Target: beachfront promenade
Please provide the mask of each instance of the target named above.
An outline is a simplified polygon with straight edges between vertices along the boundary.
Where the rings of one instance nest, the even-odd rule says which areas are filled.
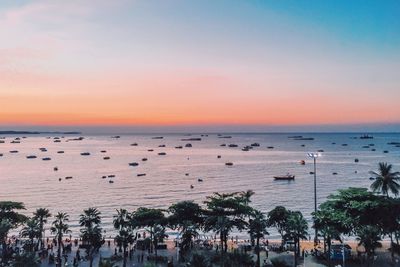
[[[136,250],[131,247],[128,251],[127,266],[133,266],[137,267],[152,266],[166,267],[171,266],[191,266],[178,262],[178,253],[173,240],[166,241],[167,249],[158,250],[158,255],[162,256],[168,259],[170,263],[162,262],[156,264],[147,260],[149,255],[148,251]],[[71,251],[66,253],[67,257],[63,257],[63,266],[70,266],[89,267],[89,261],[85,257],[85,249],[79,249],[79,245],[72,244]],[[121,260],[117,260],[113,266],[117,267],[122,267],[122,254],[113,241],[107,242],[101,248],[94,258],[93,266],[99,266],[100,259],[107,259],[117,255]],[[262,266],[272,266],[270,259],[278,258],[286,262],[289,266],[293,266],[293,253],[288,251],[278,253],[269,249],[268,254],[264,249],[260,255]],[[383,247],[378,250],[374,261],[368,266],[384,267],[388,266],[400,267],[400,263],[397,257],[393,264],[391,264],[390,253],[387,253],[388,244],[385,243]],[[299,262],[298,266],[311,267],[322,267],[327,265],[322,263],[314,256],[308,254]],[[41,266],[46,267],[56,267],[55,263],[49,262],[49,257],[43,257]],[[309,252],[312,247],[312,242],[302,242],[302,250]],[[353,261],[347,261],[344,265],[349,267],[364,266],[364,263],[357,263]],[[229,251],[239,248],[243,242],[239,241],[239,244],[233,243],[229,245]],[[352,253],[356,255],[356,242],[350,242],[351,247],[354,248]],[[280,243],[277,241],[270,241],[271,247]],[[247,253],[252,256],[255,261],[257,256],[251,251]],[[78,250],[81,257],[80,261],[76,260]],[[53,253],[57,255],[57,247],[53,246]],[[342,265],[342,262],[335,262],[333,266]],[[215,246],[212,247],[215,251]],[[75,265],[74,264],[75,257]]]

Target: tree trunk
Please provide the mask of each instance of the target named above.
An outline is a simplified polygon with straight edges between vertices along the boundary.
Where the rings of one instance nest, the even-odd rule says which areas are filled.
[[[223,241],[224,241],[222,230],[220,233],[220,244],[221,248],[220,246],[221,252],[222,254],[224,250],[223,247],[224,249],[223,243],[224,245]]]
[[[332,265],[331,264],[331,254],[330,256],[331,252],[331,239],[329,236],[327,240],[328,250],[328,266]]]
[[[257,267],[260,267],[260,254],[259,241],[259,237],[257,237],[257,244],[256,242],[257,246],[256,244],[257,254]]]
[[[90,267],[93,267],[93,256],[94,248],[93,250],[90,246],[89,251],[89,259]]]
[[[126,247],[127,246],[123,245],[123,267],[126,267],[127,262],[126,251]]]
[[[61,254],[61,248],[62,238],[60,235],[58,238],[58,247],[57,258],[58,266],[61,266],[62,265]]]
[[[394,255],[393,240],[393,233],[390,233],[390,239],[391,245],[390,243],[391,254],[391,258],[393,264],[394,261]]]
[[[297,267],[297,243],[295,240],[294,245],[294,267]]]

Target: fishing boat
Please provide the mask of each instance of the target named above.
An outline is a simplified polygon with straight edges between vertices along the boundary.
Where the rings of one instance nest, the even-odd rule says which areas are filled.
[[[295,175],[292,175],[288,173],[288,174],[280,176],[274,176],[273,178],[276,180],[293,180],[295,179]]]

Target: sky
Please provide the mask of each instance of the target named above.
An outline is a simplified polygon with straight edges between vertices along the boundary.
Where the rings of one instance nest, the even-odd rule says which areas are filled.
[[[102,0],[38,1],[1,0],[0,8],[0,129],[21,128],[104,128],[153,129],[210,129],[247,131],[312,129],[333,130],[359,129],[400,131],[400,1],[338,0],[282,0],[278,1],[196,0]]]

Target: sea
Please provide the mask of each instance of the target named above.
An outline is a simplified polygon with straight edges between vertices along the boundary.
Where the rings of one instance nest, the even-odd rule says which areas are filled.
[[[311,236],[312,214],[314,208],[314,190],[313,159],[307,155],[311,152],[318,152],[320,156],[316,159],[317,203],[322,203],[339,189],[351,187],[369,187],[372,182],[370,171],[377,171],[379,161],[393,164],[395,170],[400,171],[400,133],[374,133],[370,139],[361,139],[362,133],[234,133],[230,134],[126,134],[118,136],[108,135],[28,135],[0,136],[0,200],[21,201],[27,209],[22,212],[30,216],[35,209],[43,207],[48,208],[52,214],[65,211],[70,217],[69,223],[73,236],[79,236],[79,216],[87,207],[96,207],[101,211],[104,234],[111,237],[115,235],[112,222],[117,209],[122,208],[132,211],[140,207],[158,208],[165,209],[178,201],[191,200],[203,205],[206,198],[216,192],[233,192],[251,190],[255,192],[251,200],[252,206],[266,213],[279,204],[289,209],[301,211],[309,223]],[[293,181],[277,181],[272,177],[288,173],[296,175]],[[280,237],[275,229],[269,229],[271,239]],[[248,238],[247,233],[233,232],[239,237]],[[251,149],[243,151],[244,147],[252,145]],[[234,165],[227,166],[228,161]],[[131,162],[138,166],[130,166]]]

